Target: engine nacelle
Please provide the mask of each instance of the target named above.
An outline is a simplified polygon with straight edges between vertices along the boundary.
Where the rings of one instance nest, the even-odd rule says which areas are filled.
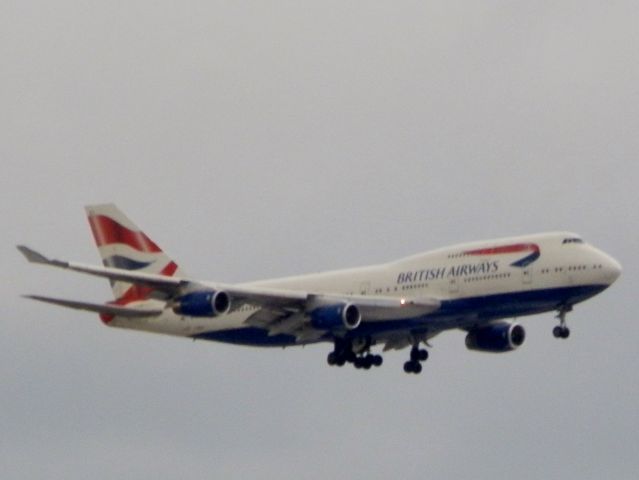
[[[475,328],[470,331],[465,340],[467,349],[487,352],[498,353],[511,351],[521,346],[525,339],[525,329],[520,324],[505,322],[501,322]]]
[[[179,298],[173,308],[173,310],[176,314],[197,317],[214,317],[228,312],[231,305],[231,301],[229,295],[223,291],[199,291],[186,294]]]
[[[357,328],[361,322],[361,314],[357,306],[349,303],[321,306],[310,312],[311,323],[314,328],[325,330],[331,330],[340,327],[344,327],[349,330]]]

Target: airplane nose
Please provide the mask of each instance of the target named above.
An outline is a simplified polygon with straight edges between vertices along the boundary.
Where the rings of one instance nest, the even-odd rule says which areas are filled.
[[[609,282],[611,285],[620,276],[622,271],[622,267],[620,263],[609,255],[605,254],[604,255],[603,267]]]

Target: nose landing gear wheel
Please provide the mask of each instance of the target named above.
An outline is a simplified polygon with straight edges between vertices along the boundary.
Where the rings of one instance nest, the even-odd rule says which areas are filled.
[[[568,305],[560,307],[557,317],[561,323],[553,328],[553,334],[555,338],[567,339],[570,334],[570,329],[566,325],[566,314],[572,310],[572,307]]]
[[[553,334],[555,338],[560,338],[564,339],[568,338],[570,334],[570,330],[568,327],[564,326],[565,327],[559,326],[555,326],[553,330]]]

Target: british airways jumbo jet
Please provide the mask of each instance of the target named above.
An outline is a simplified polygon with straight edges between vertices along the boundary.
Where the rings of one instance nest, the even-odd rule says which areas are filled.
[[[110,279],[115,300],[102,304],[32,295],[28,298],[67,307],[100,313],[101,320],[108,326],[251,346],[290,346],[329,341],[334,346],[327,359],[329,365],[343,366],[347,362],[364,369],[382,365],[382,355],[371,353],[374,346],[383,345],[383,351],[411,347],[409,360],[404,364],[405,373],[420,373],[429,352],[420,346],[445,330],[460,329],[467,332],[465,342],[468,349],[486,352],[507,352],[520,347],[525,339],[525,329],[509,318],[555,311],[560,322],[553,330],[554,337],[567,338],[566,314],[577,304],[605,290],[620,276],[622,266],[612,257],[588,244],[579,235],[564,232],[546,233],[451,246],[378,265],[241,284],[197,281],[189,277],[146,235],[113,204],[86,207],[88,218],[104,267],[50,259],[25,246],[17,247],[29,261]]]

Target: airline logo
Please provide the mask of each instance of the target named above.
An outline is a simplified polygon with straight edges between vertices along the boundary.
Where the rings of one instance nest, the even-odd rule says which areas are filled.
[[[104,258],[105,266],[130,270],[138,270],[147,268],[160,258],[165,256],[160,247],[141,231],[135,231],[127,228],[109,217],[102,215],[89,216],[90,225],[98,247],[115,246],[121,246],[130,252],[126,255],[120,253]],[[176,271],[177,265],[171,260],[159,274],[170,276]],[[158,257],[150,261],[142,259],[148,258],[150,253],[152,257]]]
[[[102,215],[93,215],[89,217],[90,224],[99,246],[107,245],[117,243],[126,244],[140,251],[151,252],[160,252],[161,250],[158,246],[141,231],[134,231],[124,226],[108,216]]]
[[[108,267],[130,270],[145,270],[149,272],[167,276],[172,276],[178,268],[177,264],[169,259],[160,248],[145,234],[141,231],[130,229],[106,215],[95,214],[89,216],[89,221],[96,244],[103,253],[103,264]],[[118,305],[126,305],[132,302],[148,299],[154,290],[151,286],[125,284],[125,288],[112,303]],[[101,314],[102,319],[106,324],[112,320],[113,315]],[[163,262],[167,262],[161,270],[157,271]],[[156,266],[157,261],[164,261]],[[114,253],[106,255],[106,251]]]
[[[487,248],[467,251],[463,254],[470,255],[481,256],[511,254],[520,253],[527,255],[509,264],[514,267],[524,268],[536,261],[540,256],[540,249],[538,245],[533,243],[520,243],[522,244],[517,244]]]

